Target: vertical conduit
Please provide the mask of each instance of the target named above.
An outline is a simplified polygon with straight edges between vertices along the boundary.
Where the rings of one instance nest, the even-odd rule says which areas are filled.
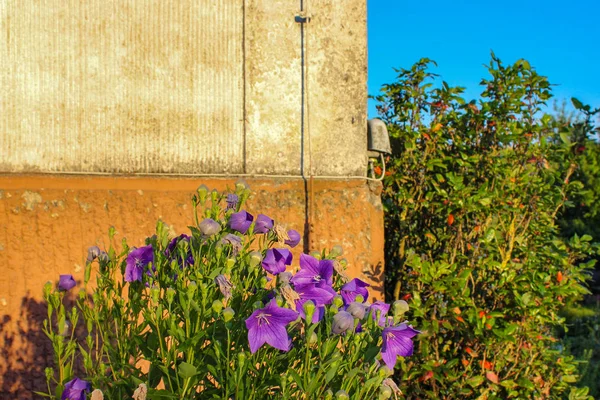
[[[304,239],[304,252],[306,253],[315,248],[314,237],[313,215],[314,209],[314,196],[312,158],[310,131],[310,125],[308,99],[308,74],[306,25],[309,21],[308,6],[304,3],[308,0],[300,0],[300,14],[295,20],[300,23],[301,45],[301,167],[301,174],[304,184],[305,210]],[[306,166],[306,147],[308,147],[308,169]],[[309,178],[307,180],[307,168]]]

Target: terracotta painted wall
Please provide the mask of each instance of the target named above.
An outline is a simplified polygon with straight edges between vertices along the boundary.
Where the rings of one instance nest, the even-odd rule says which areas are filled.
[[[142,245],[145,237],[152,234],[157,219],[161,219],[171,226],[173,235],[185,232],[192,221],[190,197],[201,183],[221,191],[234,186],[236,181],[232,179],[192,179],[5,175],[0,177],[0,335],[0,398],[32,399],[31,390],[44,390],[45,382],[43,368],[51,362],[49,344],[41,329],[46,310],[41,297],[44,282],[57,280],[59,273],[71,273],[80,281],[83,277],[83,268],[88,246],[106,246],[108,226],[114,226],[118,233],[117,240],[126,237],[131,245]],[[310,247],[314,249],[330,248],[340,243],[349,262],[349,274],[371,282],[375,292],[381,289],[383,261],[383,218],[379,183],[368,183],[364,180],[315,180],[312,185],[313,225]],[[304,230],[306,198],[304,180],[292,179],[246,180],[254,193],[248,205],[249,212],[262,212],[300,232]],[[296,248],[296,267],[301,245]]]

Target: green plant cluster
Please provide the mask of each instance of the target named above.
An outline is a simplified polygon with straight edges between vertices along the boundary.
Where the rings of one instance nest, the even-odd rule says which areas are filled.
[[[479,101],[467,101],[461,97],[463,89],[438,82],[429,69],[433,62],[423,58],[411,68],[399,70],[397,81],[384,87],[377,98],[380,117],[387,125],[392,139],[393,155],[389,158],[383,193],[386,216],[386,285],[388,298],[408,300],[411,306],[411,317],[424,333],[415,351],[419,363],[404,359],[401,366],[401,389],[408,398],[462,399],[555,398],[585,399],[589,389],[574,387],[578,379],[577,364],[564,350],[554,335],[555,328],[564,324],[561,308],[578,300],[588,290],[583,286],[598,249],[589,234],[562,241],[555,219],[582,186],[575,178],[579,153],[571,140],[556,140],[556,120],[541,111],[551,97],[551,84],[524,60],[506,66],[493,54],[488,69],[491,76],[481,82],[484,88]]]
[[[357,279],[350,280],[344,272],[346,263],[340,247],[300,256],[300,270],[294,275],[285,269],[293,262],[290,247],[297,246],[300,236],[261,213],[256,219],[242,208],[251,190],[238,184],[236,194],[226,195],[201,187],[194,197],[195,225],[190,227],[190,234],[171,238],[167,227],[159,221],[155,235],[146,239],[145,247],[131,249],[126,241],[115,243],[115,230],[110,231],[111,246],[106,253],[92,247],[85,271],[84,284],[78,288],[75,306],[69,306],[70,290],[78,287],[72,275],[61,275],[57,289],[49,282],[43,290],[48,305],[48,317],[44,323],[44,331],[53,344],[55,364],[47,368],[48,392],[37,395],[64,400],[79,400],[102,395],[108,399],[203,399],[395,399],[400,392],[391,377],[398,358],[411,356],[413,347],[412,340],[419,332],[404,323],[407,304],[401,300],[392,305],[381,302],[369,303],[368,284]]]

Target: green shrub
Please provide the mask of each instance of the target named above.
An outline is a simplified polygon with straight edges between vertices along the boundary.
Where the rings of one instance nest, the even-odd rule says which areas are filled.
[[[386,214],[386,271],[388,298],[409,300],[411,307],[411,317],[424,332],[416,350],[418,364],[407,358],[401,365],[401,389],[408,398],[456,399],[461,398],[503,399],[508,398],[587,398],[587,390],[574,387],[578,379],[577,366],[572,357],[564,353],[553,335],[555,327],[565,323],[558,311],[565,305],[576,301],[587,291],[582,285],[593,262],[581,262],[598,249],[589,236],[575,237],[566,243],[560,239],[555,219],[570,197],[582,188],[574,178],[577,153],[569,140],[552,140],[557,127],[552,117],[541,112],[550,95],[551,84],[523,59],[506,67],[493,55],[488,69],[491,77],[481,81],[484,89],[480,100],[467,102],[460,96],[464,89],[435,82],[436,76],[427,70],[432,61],[424,58],[408,70],[399,70],[396,82],[384,86],[378,100],[380,117],[387,123],[392,139],[393,154],[388,160],[388,174],[384,182],[384,203]]]

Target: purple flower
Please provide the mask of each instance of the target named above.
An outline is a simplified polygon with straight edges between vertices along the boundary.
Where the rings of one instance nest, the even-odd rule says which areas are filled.
[[[232,214],[230,218],[229,223],[230,228],[240,233],[245,234],[255,218],[244,210],[242,211]]]
[[[262,262],[262,267],[267,271],[274,275],[276,275],[286,270],[286,265],[291,265],[292,261],[292,256],[291,252],[287,249],[280,249],[276,248],[267,250],[266,254]]]
[[[349,313],[345,311],[341,311],[334,315],[332,325],[332,332],[335,334],[340,334],[350,330],[354,327],[354,320],[353,316]]]
[[[377,318],[377,311],[380,311],[380,317],[378,321],[377,322],[379,326],[384,327],[386,322],[386,317],[389,311],[390,307],[390,305],[384,302],[378,301],[374,303],[369,307],[369,309],[372,317],[375,321]]]
[[[175,251],[180,241],[184,241],[189,243],[191,239],[188,235],[182,234],[171,240],[164,253],[167,258],[172,259],[177,256]],[[179,263],[180,268],[184,268],[185,266],[194,264],[194,260],[190,247],[185,258],[182,257],[177,257],[178,265]],[[149,271],[147,275],[150,275]]]
[[[256,221],[253,232],[259,234],[264,234],[268,233],[272,228],[273,230],[274,221],[269,217],[263,214],[259,214]]]
[[[363,303],[367,301],[368,297],[368,290],[365,288],[370,286],[370,285],[357,278],[356,278],[342,286],[340,293],[346,304],[349,304],[354,301],[358,295],[361,295],[363,299]]]
[[[310,255],[302,254],[300,256],[300,271],[292,278],[292,282],[295,285],[303,285],[312,284],[322,288],[326,286],[331,286],[333,283],[333,260],[318,260]]]
[[[227,196],[226,203],[227,201],[227,206],[226,210],[231,210],[229,209],[235,210],[239,201],[239,197],[235,194],[228,194]]]
[[[74,287],[76,286],[76,281],[75,281],[73,276],[69,274],[67,275],[60,275],[59,277],[58,290],[61,291],[68,291]]]
[[[93,262],[96,258],[98,258],[103,261],[107,261],[108,257],[107,253],[101,250],[100,249],[100,248],[96,246],[93,246],[88,249],[88,253],[86,261],[89,263]]]
[[[166,257],[171,258],[176,248],[178,243],[182,240],[189,242],[190,241],[190,237],[186,234],[182,234],[172,239],[167,247],[164,252]]]
[[[245,322],[248,330],[248,338],[251,352],[255,353],[262,345],[266,343],[275,348],[284,351],[288,351],[291,347],[291,340],[288,335],[286,328],[287,324],[296,320],[298,316],[298,312],[288,309],[279,307],[275,300],[271,300],[264,308],[255,310]]]
[[[289,240],[285,240],[284,243],[292,248],[293,248],[298,245],[301,239],[300,233],[295,230],[289,230],[287,233]]]
[[[126,261],[126,266],[124,279],[128,282],[138,281],[142,281],[142,274],[146,266],[154,261],[154,255],[152,245],[141,247],[133,250],[129,254]]]
[[[310,300],[315,304],[316,308],[315,313],[314,311],[312,322],[315,323],[319,322],[324,316],[325,309],[324,306],[331,303],[332,300],[335,295],[335,291],[329,287],[321,288],[317,287],[314,285],[299,285],[295,286],[295,290],[299,297],[299,300],[295,300],[296,308],[299,312],[301,317],[304,319],[306,318],[303,308],[304,303]]]
[[[91,384],[88,382],[75,377],[74,379],[66,383],[60,400],[86,400],[86,392],[91,391]]]
[[[232,295],[231,291],[234,287],[227,277],[221,274],[215,278],[215,282],[219,287],[219,289],[227,301]]]
[[[209,237],[207,236],[212,236],[220,232],[221,228],[220,224],[212,219],[208,218],[199,223],[199,228],[203,235]]]
[[[386,365],[392,370],[394,369],[396,362],[398,356],[407,357],[413,355],[413,343],[411,339],[420,332],[403,323],[398,326],[385,328],[382,333],[383,339],[383,343],[381,351],[382,358]]]
[[[237,254],[242,248],[242,240],[239,236],[229,233],[228,233],[221,239],[221,243],[224,244],[228,244],[232,246],[233,250],[233,254]]]

